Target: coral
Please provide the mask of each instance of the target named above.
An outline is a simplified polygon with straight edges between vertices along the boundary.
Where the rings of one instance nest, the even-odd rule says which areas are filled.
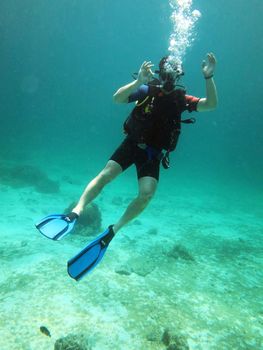
[[[183,343],[180,341],[179,343],[175,343],[171,344],[167,347],[167,350],[189,350],[189,346],[187,344]]]
[[[24,241],[13,241],[9,242],[8,240],[2,240],[0,244],[0,255],[2,260],[10,261],[15,260],[16,260],[25,256],[28,256],[28,242]]]
[[[55,193],[59,192],[59,183],[50,179],[44,172],[36,167],[29,165],[19,165],[11,167],[11,166],[8,167],[1,165],[1,170],[0,179],[1,183],[5,184],[14,188],[29,187],[34,187],[37,192],[44,193]]]
[[[238,258],[243,258],[244,255],[247,258],[251,255],[255,256],[258,252],[259,256],[262,252],[258,249],[249,243],[241,239],[237,240],[230,239],[226,239],[221,242],[217,250],[217,256],[219,257],[221,261],[224,260],[235,260]]]
[[[92,349],[86,336],[82,334],[70,334],[66,336],[61,338],[56,341],[54,346],[54,350],[90,350]]]
[[[1,292],[5,295],[14,291],[21,291],[26,292],[30,291],[35,280],[35,277],[29,274],[25,274],[13,273],[13,275],[9,277],[3,282],[1,284]]]
[[[159,342],[159,336],[158,332],[152,331],[150,332],[146,335],[146,337],[147,341],[152,342],[157,342],[155,343]]]
[[[170,343],[171,339],[171,335],[169,331],[169,329],[165,329],[163,334],[162,337],[162,341],[164,345],[168,346]]]
[[[101,229],[102,218],[101,217],[101,213],[97,204],[93,203],[92,203],[86,207],[80,216],[78,220],[78,224],[76,227],[76,233],[87,236],[87,235],[91,235],[96,231],[100,231]],[[73,208],[75,207],[76,203],[71,203],[71,205],[63,211],[67,214],[72,211]]]
[[[142,222],[140,220],[136,219],[137,220],[134,220],[130,223],[133,225],[142,225]]]
[[[195,261],[194,257],[193,257],[183,245],[174,245],[172,249],[168,252],[168,256],[175,259],[180,259],[178,258],[188,261]]]
[[[147,231],[147,235],[157,235],[158,233],[158,232],[157,228],[152,228]]]
[[[166,328],[163,333],[162,338],[162,340],[163,344],[167,346],[167,350],[189,350],[189,346],[188,346],[186,338],[173,332]]]
[[[118,274],[127,276],[131,275],[132,271],[133,272],[130,266],[128,265],[123,265],[115,269],[115,272]]]

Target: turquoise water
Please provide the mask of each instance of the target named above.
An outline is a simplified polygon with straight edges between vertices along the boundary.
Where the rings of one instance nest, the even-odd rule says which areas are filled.
[[[196,114],[196,125],[185,125],[169,171],[162,170],[159,187],[155,197],[145,212],[121,231],[111,244],[103,261],[93,273],[78,283],[67,277],[66,262],[106,227],[117,220],[137,191],[135,171],[130,169],[109,185],[96,200],[102,220],[100,225],[77,231],[61,242],[53,242],[40,237],[33,224],[45,215],[62,211],[78,198],[87,182],[97,174],[123,138],[122,125],[132,106],[112,104],[112,94],[121,86],[131,81],[131,73],[136,72],[144,60],[151,60],[156,64],[167,51],[171,25],[169,18],[171,11],[168,0],[159,1],[95,0],[32,1],[2,0],[0,7],[0,114],[1,118],[0,157],[0,254],[1,262],[0,283],[0,350],[51,350],[58,339],[72,335],[83,345],[75,349],[112,350],[136,350],[191,349],[206,350],[261,349],[263,344],[263,273],[262,140],[263,121],[261,109],[263,44],[261,19],[263,11],[263,0],[194,1],[192,6],[203,14],[196,25],[196,39],[184,58],[185,76],[183,80],[189,94],[204,96],[205,88],[200,66],[207,52],[214,51],[218,62],[215,76],[219,97],[219,105],[215,112]],[[48,327],[51,337],[40,332],[40,326]]]

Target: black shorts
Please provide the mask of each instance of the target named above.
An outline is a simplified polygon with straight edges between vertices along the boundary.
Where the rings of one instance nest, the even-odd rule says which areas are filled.
[[[155,178],[158,182],[159,179],[160,161],[159,157],[153,156],[154,157],[149,157],[146,150],[142,149],[128,137],[127,137],[116,150],[110,158],[110,160],[114,160],[116,162],[121,166],[123,171],[125,170],[133,164],[136,166],[138,180],[143,177],[148,176]]]

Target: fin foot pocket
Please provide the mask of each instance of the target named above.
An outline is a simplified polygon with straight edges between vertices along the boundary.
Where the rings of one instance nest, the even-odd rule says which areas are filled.
[[[74,212],[70,212],[70,213],[65,215],[65,220],[69,222],[71,222],[79,218],[79,215]]]
[[[98,264],[102,259],[110,243],[114,236],[113,225],[110,225],[101,235],[91,242],[82,250],[78,254],[68,261],[67,265],[68,273],[71,277],[77,281],[84,277],[88,273],[92,271]]]

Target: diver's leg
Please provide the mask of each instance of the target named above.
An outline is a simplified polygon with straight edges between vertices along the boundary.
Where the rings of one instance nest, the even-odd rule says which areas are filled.
[[[90,203],[91,201],[95,199],[104,187],[104,186],[110,182],[115,178],[122,172],[122,168],[118,163],[113,160],[109,160],[106,165],[104,169],[88,184],[80,198],[77,204],[72,211],[77,214],[80,215],[84,209],[86,205]]]
[[[115,233],[119,230],[130,221],[139,215],[145,208],[146,207],[153,196],[156,190],[158,182],[155,178],[149,176],[145,176],[145,177],[140,178],[138,182],[139,188],[139,192],[137,197],[131,202],[122,216],[119,220],[114,226],[113,228]]]

